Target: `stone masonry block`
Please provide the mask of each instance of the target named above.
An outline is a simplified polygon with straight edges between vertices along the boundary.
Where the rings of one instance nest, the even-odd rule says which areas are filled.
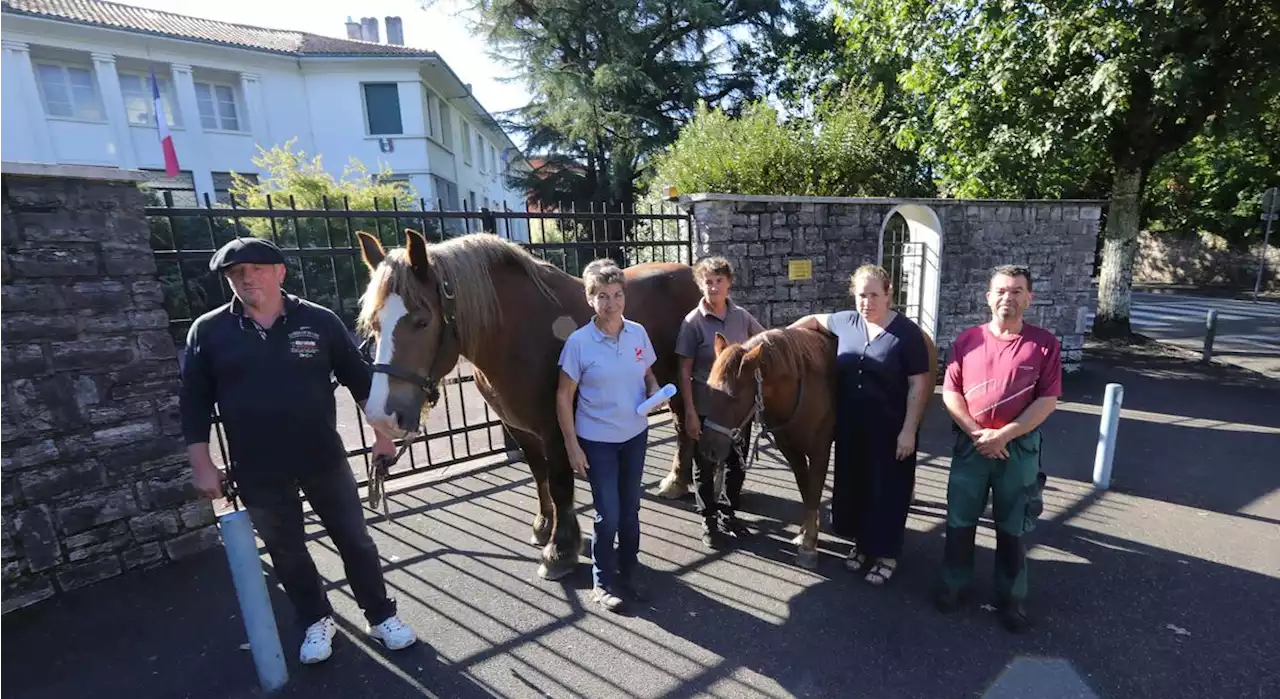
[[[25,575],[19,580],[12,584],[6,584],[4,588],[3,602],[0,604],[3,614],[32,605],[54,596],[57,593],[52,581],[47,575]]]
[[[89,309],[95,311],[116,311],[128,309],[132,306],[133,300],[127,284],[111,279],[100,279],[89,282],[78,282],[63,289],[63,295],[70,309]]]
[[[165,542],[163,545],[170,559],[177,561],[216,547],[220,544],[220,539],[216,525],[210,525],[187,533]]]
[[[100,525],[129,517],[138,513],[139,509],[131,489],[126,486],[114,490],[95,492],[84,495],[78,500],[58,507],[57,516],[62,529],[66,534],[75,534]]]
[[[123,570],[119,557],[114,554],[80,563],[65,566],[57,572],[56,577],[59,587],[64,591],[71,591],[119,575]]]
[[[27,444],[4,449],[6,453],[1,463],[3,472],[12,473],[51,462],[59,458],[60,452],[54,441],[46,439]]]
[[[76,316],[56,315],[49,313],[5,313],[3,324],[3,336],[6,342],[15,342],[46,340],[75,340],[79,335],[79,328]]]
[[[134,517],[129,520],[128,526],[137,542],[147,542],[171,538],[181,531],[180,519],[179,514],[172,510],[149,512]]]
[[[134,350],[131,342],[127,339],[111,337],[88,340],[77,340],[66,342],[56,342],[51,345],[53,365],[58,370],[102,369],[127,364],[134,359]]]
[[[4,319],[6,331],[10,313],[27,312],[45,313],[55,311],[67,307],[57,284],[19,282],[5,284],[0,292],[3,299],[3,305],[5,313]]]
[[[185,529],[196,529],[214,523],[216,518],[211,502],[206,499],[202,498],[183,505],[179,509],[179,516]]]
[[[39,505],[20,511],[13,517],[15,537],[25,555],[30,570],[37,572],[51,568],[61,562],[61,549],[54,526],[53,517],[50,508],[44,505]]]
[[[0,352],[0,374],[11,376],[17,375],[30,376],[36,376],[48,372],[49,364],[44,354],[42,345],[38,344],[14,345],[5,344]],[[6,340],[12,340],[5,328]]]
[[[68,561],[74,563],[117,552],[134,545],[133,536],[127,523],[119,521],[67,538],[64,542]]]
[[[159,282],[148,280],[133,282],[131,289],[133,305],[136,308],[159,307],[163,302],[163,287]]]
[[[159,542],[153,542],[121,552],[120,557],[126,570],[151,567],[163,562],[165,558],[164,550]]]
[[[149,477],[137,483],[140,503],[143,509],[150,510],[166,508],[185,503],[199,497],[190,470],[184,466],[156,472]]]
[[[149,247],[144,244],[107,242],[102,244],[102,260],[104,269],[108,275],[148,275],[156,273],[155,259]]]
[[[91,249],[31,249],[14,252],[8,255],[9,263],[14,275],[18,277],[36,278],[47,277],[80,277],[93,276],[99,273],[100,260],[97,252]],[[148,254],[148,258],[154,260],[153,256]]]
[[[107,484],[103,470],[94,460],[77,463],[65,463],[27,470],[19,474],[18,481],[27,500],[36,501],[50,500],[74,495],[102,487]]]

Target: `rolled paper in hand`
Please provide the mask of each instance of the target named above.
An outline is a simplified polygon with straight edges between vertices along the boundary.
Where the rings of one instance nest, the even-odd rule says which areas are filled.
[[[639,405],[636,410],[637,414],[642,415],[646,415],[658,405],[674,396],[677,392],[676,386],[669,383],[664,386],[652,396]]]

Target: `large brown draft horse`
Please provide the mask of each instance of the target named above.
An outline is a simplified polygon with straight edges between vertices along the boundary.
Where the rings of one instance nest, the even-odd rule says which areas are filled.
[[[553,581],[571,572],[577,563],[581,535],[574,509],[574,479],[554,410],[559,356],[565,337],[592,318],[582,282],[511,242],[490,233],[476,233],[429,245],[418,232],[406,230],[406,247],[386,251],[374,236],[359,232],[363,258],[372,275],[361,301],[359,328],[376,339],[375,374],[366,411],[370,422],[389,435],[407,436],[417,431],[438,394],[438,383],[454,369],[461,355],[473,364],[476,387],[522,448],[536,484],[539,506],[532,523],[532,543],[543,547],[538,575]],[[626,268],[627,317],[645,326],[659,359],[653,370],[660,383],[677,382],[678,362],[674,349],[682,317],[698,303],[701,293],[687,264],[646,263]],[[670,472],[688,474],[693,445],[680,428],[684,401],[672,400],[680,444]]]
[[[804,515],[799,536],[795,537],[797,564],[805,568],[816,568],[818,561],[819,513],[835,436],[835,364],[836,338],[823,332],[806,329],[770,329],[739,344],[730,345],[718,332],[715,339],[716,357],[708,381],[711,391],[707,418],[698,447],[710,461],[724,462],[740,432],[755,418],[772,434],[776,445],[792,470],[803,504]],[[937,370],[937,349],[930,335],[922,331],[929,352],[929,386],[935,385]]]

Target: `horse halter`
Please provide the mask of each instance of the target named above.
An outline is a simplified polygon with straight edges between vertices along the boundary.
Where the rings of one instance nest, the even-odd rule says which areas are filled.
[[[427,376],[422,376],[415,372],[397,367],[390,364],[371,362],[371,370],[375,373],[382,373],[402,380],[412,384],[424,393],[427,404],[433,407],[438,403],[440,396],[439,386],[440,378],[437,378],[434,364],[428,371]],[[452,301],[456,298],[447,281],[441,280],[439,285],[442,302],[442,321],[444,325],[442,332],[452,332],[455,318],[451,309],[452,303],[446,303]],[[373,338],[369,337],[361,344],[360,349],[362,353],[368,356],[366,349]]]
[[[794,407],[790,417],[777,425],[770,425],[764,420],[763,376],[761,370],[757,365],[754,371],[756,390],[752,408],[736,427],[731,428],[720,425],[709,419],[704,421],[703,428],[724,435],[730,439],[731,448],[739,449],[738,442],[744,428],[754,420],[760,424],[761,430],[756,433],[754,451],[758,453],[761,433],[770,432],[770,442],[774,443],[773,433],[791,425],[798,415],[803,403],[805,386],[802,376]],[[746,454],[740,453],[745,467],[749,469],[755,458],[748,459]]]

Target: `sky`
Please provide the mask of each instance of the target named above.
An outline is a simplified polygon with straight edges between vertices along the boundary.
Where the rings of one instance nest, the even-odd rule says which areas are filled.
[[[405,46],[436,51],[463,81],[471,83],[476,96],[485,109],[492,114],[527,104],[528,95],[522,85],[498,82],[498,78],[508,76],[507,70],[489,59],[485,42],[469,33],[465,19],[456,16],[464,5],[458,0],[438,0],[430,10],[423,10],[420,0],[305,0],[298,2],[275,0],[221,0],[197,2],[193,0],[115,0],[125,4],[209,19],[270,28],[299,31],[342,38],[346,37],[345,23],[348,17],[359,23],[361,16],[378,18],[380,42],[386,42],[385,16],[398,16],[402,18]]]

